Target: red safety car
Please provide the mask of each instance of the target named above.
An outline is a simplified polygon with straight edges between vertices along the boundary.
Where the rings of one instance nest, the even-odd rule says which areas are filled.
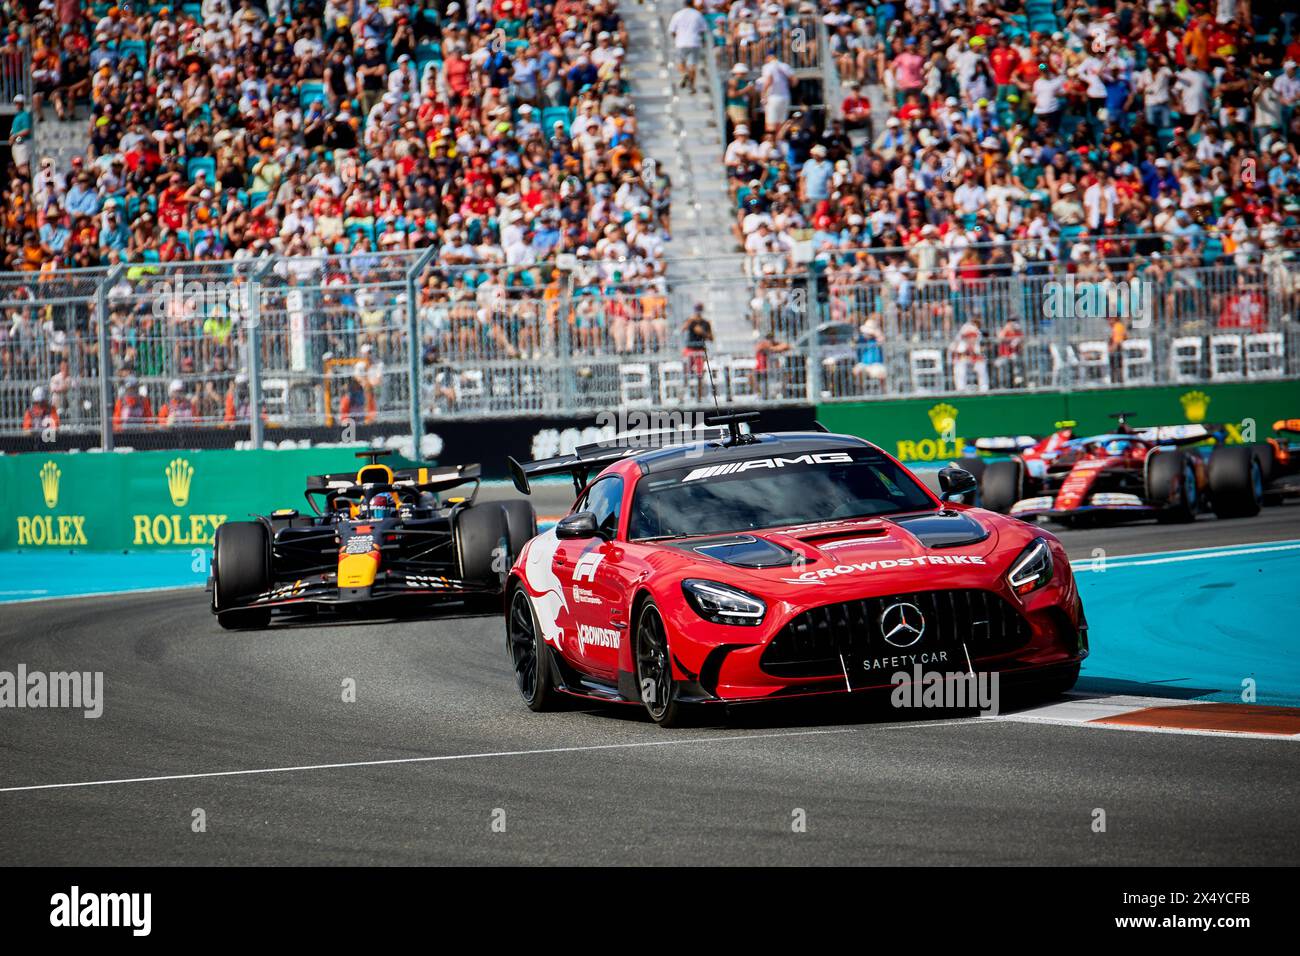
[[[563,695],[643,704],[654,721],[667,726],[688,720],[694,706],[895,687],[894,674],[918,667],[946,673],[989,670],[1039,681],[1058,690],[1073,686],[1088,646],[1084,609],[1064,551],[1055,537],[1020,521],[944,499],[975,491],[974,476],[953,466],[940,473],[942,496],[937,496],[893,457],[861,438],[823,433],[748,434],[742,427],[751,414],[712,418],[726,428],[726,437],[659,448],[587,446],[570,455],[528,464],[509,462],[517,489],[528,494],[531,478],[571,473],[579,496],[570,513],[524,548],[506,579],[507,647],[519,690],[530,709],[547,710]]]

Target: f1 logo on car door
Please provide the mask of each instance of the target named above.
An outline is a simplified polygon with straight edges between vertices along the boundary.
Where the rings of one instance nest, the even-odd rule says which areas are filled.
[[[615,558],[622,551],[616,543],[596,541],[576,559],[571,580],[570,602],[575,622],[575,640],[584,667],[606,676],[616,675],[619,650],[626,634],[626,627],[617,626],[622,618],[623,594]]]
[[[605,556],[597,551],[587,551],[579,557],[574,567],[573,578],[575,585],[585,580],[594,584],[596,571]]]
[[[575,625],[574,637],[582,667],[605,678],[616,676],[619,650],[626,633],[626,622],[622,621],[623,589],[615,567],[623,550],[617,539],[621,524],[623,497],[623,479],[616,474],[599,479],[590,486],[575,508],[592,513],[599,534],[585,543],[574,561],[570,581],[570,604]]]

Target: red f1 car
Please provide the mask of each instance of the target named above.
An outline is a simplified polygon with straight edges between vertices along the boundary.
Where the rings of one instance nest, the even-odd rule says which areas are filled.
[[[525,494],[537,475],[570,473],[579,497],[568,515],[525,547],[506,579],[507,646],[518,689],[531,710],[548,710],[563,695],[643,704],[654,722],[668,726],[688,720],[693,706],[891,687],[895,673],[919,666],[940,672],[986,670],[1029,677],[1059,690],[1073,686],[1088,645],[1083,607],[1063,548],[1054,537],[1017,520],[944,500],[976,490],[973,476],[955,467],[943,470],[939,498],[893,457],[860,438],[823,433],[748,434],[740,426],[754,415],[714,416],[728,437],[658,448],[585,446],[571,455],[522,465],[509,460],[516,487]]]
[[[1122,412],[1110,416],[1119,420],[1114,432],[1075,438],[1073,422],[1058,422],[1056,431],[1045,437],[1024,436],[977,439],[975,447],[984,452],[1009,454],[1008,458],[990,461],[964,459],[962,465],[978,476],[982,507],[1030,520],[1043,516],[1066,526],[1091,521],[1153,517],[1162,522],[1188,522],[1207,509],[1220,518],[1256,515],[1264,499],[1263,471],[1258,453],[1252,446],[1215,444],[1207,457],[1192,446],[1222,437],[1222,430],[1198,424],[1136,428],[1129,424],[1132,413]]]

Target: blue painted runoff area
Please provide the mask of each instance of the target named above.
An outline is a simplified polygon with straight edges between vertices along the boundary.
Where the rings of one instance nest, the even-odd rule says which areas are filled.
[[[1242,701],[1243,681],[1253,680],[1256,702],[1300,707],[1300,541],[1282,541],[1110,558],[1103,563],[1089,558],[1073,562],[1089,620],[1092,654],[1084,664],[1081,690],[1219,701]],[[207,554],[188,550],[118,553],[31,550],[0,553],[0,603],[204,585],[208,574]]]
[[[1083,666],[1079,689],[1226,702],[1243,702],[1243,690],[1253,689],[1256,703],[1300,707],[1300,541],[1281,541],[1111,558],[1103,563],[1089,558],[1073,562],[1089,622],[1092,653]]]
[[[80,552],[34,549],[0,553],[0,603],[66,597],[132,592],[205,585],[208,576],[210,553],[207,549],[130,552],[126,553]]]

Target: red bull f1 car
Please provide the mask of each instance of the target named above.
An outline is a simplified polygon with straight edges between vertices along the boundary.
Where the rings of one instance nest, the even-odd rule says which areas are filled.
[[[979,501],[984,508],[1031,521],[1043,516],[1063,525],[1153,517],[1162,522],[1189,522],[1205,510],[1223,518],[1250,516],[1259,512],[1265,494],[1260,455],[1253,446],[1214,444],[1207,455],[1202,447],[1207,441],[1222,441],[1223,429],[1197,424],[1137,428],[1130,424],[1131,412],[1111,415],[1119,421],[1111,433],[1078,437],[1073,422],[1058,422],[1056,431],[1044,437],[1028,436],[977,439],[974,446],[983,452],[1009,456],[998,460],[962,463],[979,477]]]
[[[571,455],[525,464],[509,461],[517,488],[526,494],[537,475],[572,474],[578,498],[567,516],[523,547],[506,580],[506,643],[518,690],[531,710],[548,710],[567,695],[644,706],[655,723],[677,725],[708,705],[867,691],[896,685],[895,674],[918,667],[943,673],[992,670],[1060,690],[1072,686],[1088,649],[1085,613],[1064,550],[1056,538],[1021,521],[946,500],[975,490],[974,476],[954,467],[942,471],[940,497],[882,449],[856,437],[819,433],[751,434],[741,428],[753,415],[716,416],[728,437],[656,448],[585,446]]]
[[[532,504],[524,500],[477,502],[480,466],[422,467],[395,470],[377,461],[386,452],[360,452],[367,461],[358,471],[308,477],[305,495],[311,514],[283,508],[253,521],[225,522],[216,532],[210,581],[211,608],[223,628],[266,627],[274,611],[291,612],[329,608],[365,609],[374,604],[399,599],[430,601],[499,596],[513,555],[537,532]]]

